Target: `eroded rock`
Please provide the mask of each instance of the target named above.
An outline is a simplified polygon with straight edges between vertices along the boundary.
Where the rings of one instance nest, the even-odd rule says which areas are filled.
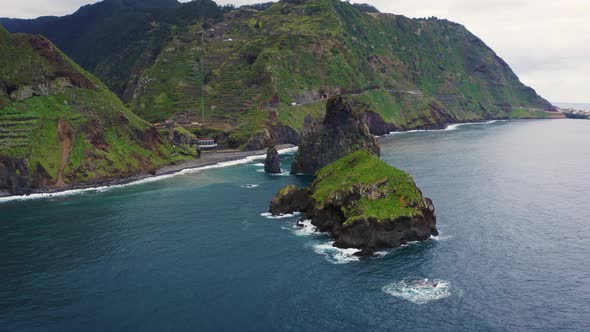
[[[300,138],[299,150],[292,165],[291,173],[295,174],[299,173],[312,174],[321,168],[357,150],[364,150],[376,156],[380,156],[380,149],[376,140],[362,119],[364,108],[355,107],[354,102],[347,97],[339,96],[330,99],[327,104],[325,117],[322,122],[308,120]]]

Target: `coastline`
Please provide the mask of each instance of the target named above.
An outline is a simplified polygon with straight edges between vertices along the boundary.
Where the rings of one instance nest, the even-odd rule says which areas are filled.
[[[13,201],[47,198],[73,195],[84,192],[100,192],[121,187],[157,181],[164,179],[209,169],[219,168],[248,163],[252,161],[265,158],[266,154],[266,149],[253,151],[205,152],[200,159],[189,160],[176,165],[167,165],[160,168],[153,174],[139,174],[126,177],[111,179],[105,179],[90,183],[70,185],[58,188],[52,188],[36,190],[32,193],[28,195],[12,195],[0,192],[0,204]],[[296,151],[297,147],[291,144],[277,145],[279,154],[286,154]]]
[[[0,204],[13,201],[49,198],[59,196],[66,196],[73,195],[84,192],[98,192],[133,185],[152,182],[176,176],[210,169],[219,168],[248,163],[252,161],[265,158],[266,153],[266,149],[252,151],[219,151],[205,152],[200,159],[189,160],[176,165],[169,165],[163,166],[156,170],[155,174],[150,174],[144,173],[126,177],[98,180],[92,183],[76,184],[58,188],[49,188],[36,190],[27,195],[11,195],[7,192],[0,192]],[[478,121],[458,123],[447,123],[444,128],[421,129],[417,129],[405,131],[396,131],[376,137],[379,141],[395,135],[420,132],[441,131],[450,131],[455,130],[459,127],[469,125],[484,125],[499,122],[513,121],[518,119],[495,119],[497,120]],[[293,152],[297,150],[297,146],[290,144],[277,145],[280,154],[284,154]]]

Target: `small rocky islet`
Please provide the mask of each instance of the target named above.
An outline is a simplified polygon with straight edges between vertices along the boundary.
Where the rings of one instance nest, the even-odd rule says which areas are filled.
[[[435,208],[431,200],[424,196],[410,175],[387,164],[379,158],[379,148],[375,138],[368,133],[367,127],[361,119],[361,115],[347,98],[339,96],[329,100],[324,121],[320,123],[309,123],[301,139],[300,148],[293,163],[296,173],[301,169],[315,171],[315,181],[307,188],[301,188],[291,185],[284,188],[271,200],[269,212],[275,216],[299,212],[322,232],[327,232],[335,238],[334,246],[342,248],[356,248],[360,250],[359,255],[372,255],[378,250],[397,247],[412,241],[423,241],[437,235]]]

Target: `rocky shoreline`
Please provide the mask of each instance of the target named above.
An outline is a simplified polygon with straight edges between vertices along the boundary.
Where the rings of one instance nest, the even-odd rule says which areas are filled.
[[[266,149],[262,150],[250,151],[230,151],[208,152],[203,153],[200,159],[196,159],[180,163],[176,165],[170,165],[164,166],[156,170],[154,174],[144,173],[126,177],[96,180],[90,183],[71,184],[56,188],[47,188],[34,190],[30,193],[26,195],[13,195],[6,191],[0,191],[0,198],[17,197],[24,197],[36,194],[56,194],[69,191],[78,190],[82,190],[117,186],[130,184],[142,180],[178,173],[184,170],[196,169],[209,166],[215,165],[220,163],[236,161],[255,156],[263,159],[266,155]],[[276,147],[279,151],[295,147],[295,145],[289,144],[284,144]]]
[[[424,241],[438,234],[435,209],[432,201],[424,196],[410,175],[388,165],[377,157],[363,150],[359,150],[321,169],[317,174],[316,180],[307,188],[299,188],[295,186],[286,186],[271,201],[269,211],[274,216],[288,215],[299,211],[321,232],[327,232],[335,239],[334,246],[345,249],[352,248],[359,249],[358,256],[370,256],[382,249],[395,248],[413,241]]]

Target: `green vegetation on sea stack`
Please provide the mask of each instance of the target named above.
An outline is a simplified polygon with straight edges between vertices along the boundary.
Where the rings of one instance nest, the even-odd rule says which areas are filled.
[[[425,207],[422,194],[415,184],[410,175],[387,164],[377,157],[363,150],[359,150],[323,168],[316,174],[316,178],[310,188],[316,208],[322,208],[348,193],[363,190],[365,194],[343,210],[346,223],[351,223],[358,219],[369,220],[390,220],[405,217],[412,217],[421,213],[421,209]]]
[[[316,174],[316,178],[309,188],[300,189],[294,186],[285,187],[271,200],[270,211],[274,216],[301,210],[304,219],[310,219],[313,225],[323,232],[329,232],[335,239],[334,247],[362,249],[362,255],[372,255],[375,251],[385,248],[397,247],[410,241],[423,241],[437,234],[435,209],[431,200],[423,196],[410,175],[387,164],[374,155],[364,150],[358,150],[320,169]]]

